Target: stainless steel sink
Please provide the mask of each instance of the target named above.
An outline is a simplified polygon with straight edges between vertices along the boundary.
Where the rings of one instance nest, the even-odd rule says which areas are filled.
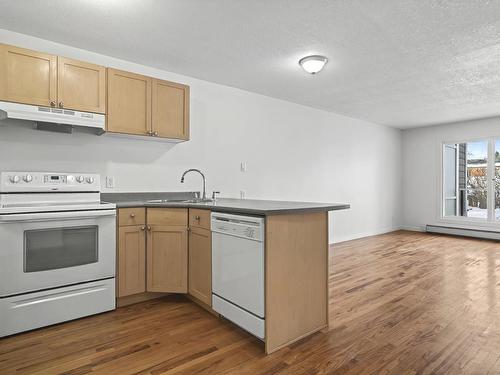
[[[146,201],[146,203],[182,203],[189,202],[193,199],[154,199]]]
[[[155,199],[146,201],[146,203],[160,204],[165,203],[208,203],[213,201],[210,199],[191,198],[193,199]]]

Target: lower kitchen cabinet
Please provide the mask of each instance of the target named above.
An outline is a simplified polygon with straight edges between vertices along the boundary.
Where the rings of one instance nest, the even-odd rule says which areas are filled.
[[[202,228],[192,227],[191,226],[189,234],[189,294],[211,307],[212,280],[211,263],[212,254],[211,253],[211,230]]]
[[[142,294],[149,297],[156,294],[146,292],[165,293],[188,293],[203,304],[211,307],[211,296],[212,292],[210,210],[176,208],[121,208],[118,213],[118,249],[117,296],[121,298],[132,296],[138,297]]]
[[[119,227],[118,250],[118,297],[123,297],[139,293],[146,292],[146,252],[145,229],[145,225],[134,225],[132,226],[125,226]]]
[[[147,246],[147,290],[151,292],[160,292],[187,293],[188,287],[188,243],[187,226],[152,226],[148,227]]]

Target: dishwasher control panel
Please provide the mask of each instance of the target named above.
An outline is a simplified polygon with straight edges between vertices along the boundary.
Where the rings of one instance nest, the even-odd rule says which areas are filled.
[[[229,214],[219,213],[212,213],[212,231],[244,238],[257,241],[263,241],[264,237],[264,218],[247,216]]]

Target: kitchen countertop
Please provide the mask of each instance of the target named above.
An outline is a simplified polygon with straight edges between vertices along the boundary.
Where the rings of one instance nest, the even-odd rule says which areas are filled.
[[[241,199],[219,198],[214,202],[180,202],[171,200],[186,200],[193,199],[196,193],[192,192],[162,192],[150,193],[135,192],[133,193],[101,193],[101,200],[104,202],[115,203],[117,208],[136,207],[164,207],[195,208],[208,209],[219,212],[251,214],[260,216],[293,213],[341,210],[350,208],[350,204],[336,203],[327,203],[305,202],[282,201]],[[149,202],[152,200],[168,200],[161,202]]]

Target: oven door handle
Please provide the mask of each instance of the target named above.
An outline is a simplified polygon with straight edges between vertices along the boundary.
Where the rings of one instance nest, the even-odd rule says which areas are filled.
[[[116,210],[110,209],[112,210],[104,210],[82,211],[60,212],[33,213],[21,214],[10,214],[0,215],[0,223],[22,222],[45,221],[54,221],[64,219],[71,220],[86,219],[90,219],[109,216],[116,216]]]

